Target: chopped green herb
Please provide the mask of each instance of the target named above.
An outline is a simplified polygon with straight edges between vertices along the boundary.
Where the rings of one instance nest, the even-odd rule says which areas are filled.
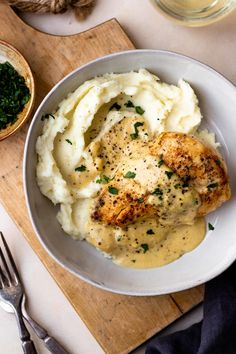
[[[120,105],[116,102],[110,107],[109,111],[113,109],[115,109],[119,111],[121,109],[121,105]]]
[[[156,233],[151,229],[150,229],[145,232],[149,235],[154,235]]]
[[[30,99],[30,93],[29,89],[26,84],[24,77],[20,75],[10,63],[6,61],[6,62],[0,64],[0,130],[5,129],[8,125],[12,125],[17,119],[18,114],[23,111],[25,105]]]
[[[111,179],[105,175],[104,175],[102,176],[101,177],[101,178],[96,180],[96,183],[103,184],[109,183]]]
[[[138,137],[138,127],[142,126],[145,124],[141,122],[136,122],[134,125],[134,127],[135,133],[130,134],[132,140],[137,139]]]
[[[130,260],[134,263],[137,261],[134,259]]]
[[[172,179],[171,178],[174,173],[175,172],[169,171],[165,171],[166,176],[167,174],[168,179]]]
[[[66,142],[72,145],[72,143],[69,139],[65,139]]]
[[[143,108],[139,106],[135,106],[135,109],[136,113],[140,114],[138,115],[143,115],[145,111],[146,110],[141,109]]]
[[[136,173],[129,171],[124,175],[124,178],[132,179],[135,178],[136,174]]]
[[[218,159],[214,161],[216,162],[215,163],[219,166],[221,165],[221,161]]]
[[[75,167],[75,171],[79,172],[83,172],[86,171],[86,166],[82,165],[80,166],[76,168]]]
[[[144,125],[144,123],[142,122],[137,122],[134,124],[134,128],[137,129],[139,127]]]
[[[143,203],[144,201],[144,199],[142,198],[138,198],[137,201],[139,204]]]
[[[158,162],[158,167],[162,167],[161,166],[164,162],[163,158],[163,154],[160,155],[160,160]]]
[[[210,223],[208,223],[208,229],[213,231],[215,229],[213,225]]]
[[[152,193],[152,195],[162,196],[163,195],[163,191],[159,188],[156,188]]]
[[[133,133],[131,134],[130,135],[132,140],[134,140],[138,138],[138,134],[134,133]]]
[[[119,236],[117,239],[118,242],[122,240],[122,236]]]
[[[212,183],[207,186],[208,190],[210,190],[210,189],[218,187],[218,183],[216,182],[217,183]]]
[[[198,205],[199,203],[198,199],[195,199],[194,202],[195,205]]]
[[[134,103],[133,105],[132,101],[129,100],[124,104],[127,108],[134,107]]]
[[[118,193],[118,189],[114,187],[110,186],[108,188],[109,193],[115,195],[119,194]]]
[[[142,253],[146,253],[149,249],[149,248],[148,244],[144,243],[145,244],[141,244],[141,248],[142,247],[144,252]]]
[[[181,188],[181,185],[182,184],[178,183],[174,185],[175,190],[176,189]]]

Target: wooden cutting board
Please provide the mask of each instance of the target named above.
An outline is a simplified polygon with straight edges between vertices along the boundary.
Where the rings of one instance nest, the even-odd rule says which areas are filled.
[[[203,287],[199,287],[186,291],[164,296],[140,297],[124,296],[110,293],[91,286],[63,269],[56,263],[52,259],[42,247],[35,235],[28,217],[25,202],[22,183],[22,163],[24,142],[28,126],[27,126],[14,136],[0,142],[0,200],[22,233],[64,293],[78,314],[86,324],[106,353],[113,354],[127,353],[168,325],[202,301],[203,293]],[[134,48],[134,46],[115,19],[106,22],[81,34],[65,37],[47,35],[37,31],[22,22],[7,5],[0,4],[0,39],[7,41],[19,49],[28,61],[34,73],[37,93],[36,107],[50,89],[55,84],[68,73],[77,67],[93,59],[110,53]]]

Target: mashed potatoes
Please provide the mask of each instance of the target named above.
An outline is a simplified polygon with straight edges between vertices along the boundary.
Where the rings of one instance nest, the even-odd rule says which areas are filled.
[[[148,141],[164,131],[172,131],[195,134],[201,122],[202,116],[198,104],[198,100],[191,86],[183,80],[179,81],[178,86],[169,85],[160,81],[158,77],[141,68],[138,72],[133,72],[121,74],[109,74],[87,81],[60,103],[58,110],[44,122],[42,135],[38,137],[36,148],[38,156],[37,179],[41,192],[55,204],[60,204],[58,219],[66,233],[78,239],[89,238],[88,225],[94,198],[96,197],[106,178],[112,179],[119,163],[126,148],[125,137],[136,138],[143,142]],[[199,134],[208,143],[216,146],[214,135],[205,131]],[[121,232],[117,228],[109,231],[117,235]],[[104,252],[109,253],[109,249],[103,249]],[[109,150],[110,141],[113,147]]]

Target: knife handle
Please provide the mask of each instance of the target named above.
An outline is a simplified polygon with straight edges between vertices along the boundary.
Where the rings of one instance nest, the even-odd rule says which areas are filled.
[[[25,307],[23,311],[23,316],[24,318],[29,324],[39,338],[44,341],[46,348],[53,354],[69,354],[62,346],[62,345],[58,343],[58,341],[49,335],[48,334],[46,330],[42,327],[34,320],[32,319],[26,311]]]
[[[50,352],[54,354],[69,354],[53,337],[49,336],[45,337],[43,340],[45,344],[45,345]]]

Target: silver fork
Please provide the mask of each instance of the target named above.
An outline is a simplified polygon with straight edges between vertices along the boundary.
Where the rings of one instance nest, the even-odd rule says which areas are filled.
[[[40,340],[41,339],[44,343],[45,347],[53,354],[69,354],[56,339],[49,335],[45,329],[41,326],[34,320],[33,320],[27,312],[26,307],[26,297],[24,293],[22,303],[22,307],[21,307],[24,320],[26,320],[33,330]],[[0,305],[6,312],[10,313],[14,313],[14,312],[11,306],[7,304],[2,302],[0,298]]]
[[[20,302],[20,308],[22,312],[21,314],[31,327],[39,338],[43,341],[47,349],[53,354],[69,354],[57,340],[48,334],[46,330],[41,326],[37,322],[31,318],[26,309],[26,295],[25,295],[22,282],[20,281],[20,277],[15,264],[9,248],[5,239],[1,231],[0,232],[1,238],[10,262],[12,268],[14,273],[17,278],[17,286],[21,288],[22,292],[22,296]],[[14,313],[15,312],[14,308],[9,301],[5,300],[3,296],[1,296],[1,286],[2,284],[1,277],[6,281],[12,277],[8,267],[2,251],[0,246],[0,258],[4,267],[4,271],[0,265],[0,306],[6,311],[10,313]],[[36,351],[31,351],[30,353],[36,353]],[[8,275],[7,279],[4,273]],[[24,352],[28,354],[28,352]],[[9,286],[9,280],[8,283]]]
[[[16,266],[10,251],[6,242],[3,236],[2,232],[0,232],[1,237],[5,250],[8,260],[10,267],[8,267],[8,264],[1,247],[0,248],[0,257],[1,261],[0,270],[0,299],[4,302],[12,307],[14,311],[16,318],[18,326],[23,350],[25,354],[37,354],[33,341],[30,339],[30,335],[24,323],[22,316],[21,308],[24,291],[23,290],[23,286],[20,279]]]

